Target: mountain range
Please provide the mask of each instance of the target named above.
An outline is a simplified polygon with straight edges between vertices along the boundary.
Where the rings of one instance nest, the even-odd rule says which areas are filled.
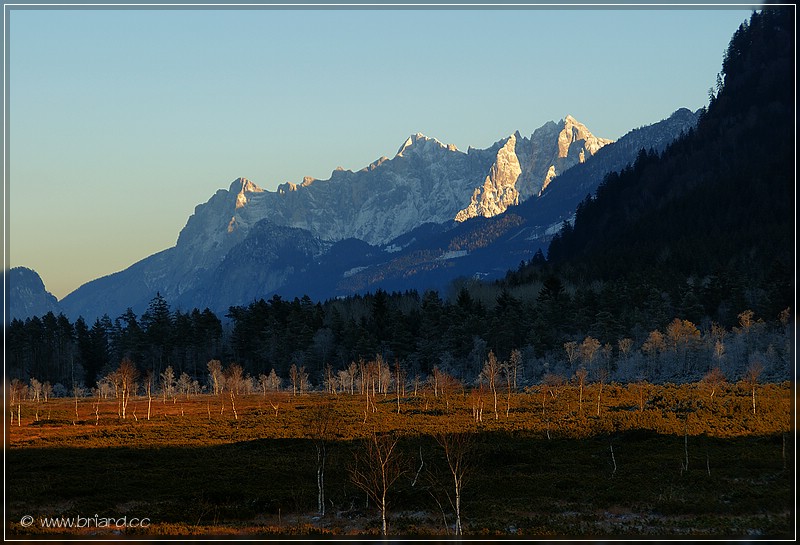
[[[469,148],[466,152],[419,133],[407,137],[393,158],[382,157],[357,172],[337,168],[326,181],[306,177],[300,184],[285,183],[268,192],[246,178],[236,178],[227,190],[220,189],[205,203],[198,205],[179,235],[175,246],[143,259],[124,270],[86,283],[59,302],[59,307],[69,316],[92,320],[104,314],[117,317],[128,308],[141,313],[157,292],[178,308],[207,308],[224,314],[228,308],[275,294],[323,299],[378,289],[441,289],[457,277],[497,278],[544,247],[563,222],[572,219],[577,205],[587,194],[593,193],[607,173],[621,170],[635,159],[641,149],[663,150],[673,140],[696,125],[700,113],[681,108],[666,119],[631,131],[615,142],[594,136],[589,129],[569,115],[558,122],[548,122],[525,138],[517,132],[484,149]],[[23,313],[39,311],[27,304],[15,304]],[[17,292],[12,297],[31,299],[33,292]]]
[[[34,316],[41,316],[51,312],[57,314],[62,311],[56,297],[46,290],[43,282],[37,271],[24,267],[14,267],[4,274],[6,294],[8,303],[7,310],[9,320],[18,319],[23,319]]]

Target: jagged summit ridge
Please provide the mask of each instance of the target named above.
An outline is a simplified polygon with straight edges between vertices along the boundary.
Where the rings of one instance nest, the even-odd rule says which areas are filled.
[[[475,216],[490,217],[504,212],[508,207],[540,194],[556,175],[592,155],[611,140],[595,137],[584,125],[568,115],[558,123],[548,122],[526,139],[517,132],[486,149],[470,148],[467,153],[459,151],[455,145],[443,143],[420,132],[409,135],[391,160],[384,156],[357,172],[336,168],[327,181],[305,177],[301,184],[283,183],[274,192],[264,190],[246,178],[236,179],[228,191],[233,197],[223,226],[211,216],[203,220],[207,232],[199,237],[221,249],[229,246],[218,233],[246,235],[247,229],[261,219],[266,218],[278,225],[307,229],[320,239],[334,241],[354,237],[379,246],[422,223],[431,222],[462,221]],[[218,213],[219,203],[208,202],[204,209],[196,209],[196,217]]]
[[[472,148],[466,153],[419,132],[408,137],[391,160],[384,156],[357,172],[337,167],[326,181],[307,177],[299,184],[283,183],[274,191],[265,190],[246,177],[236,178],[226,190],[219,190],[204,204],[197,206],[178,237],[176,252],[182,257],[170,272],[182,279],[175,284],[176,296],[193,285],[199,273],[216,268],[229,250],[244,240],[253,226],[264,218],[276,225],[307,230],[317,239],[333,242],[354,237],[373,245],[383,245],[424,223],[440,223],[465,220],[475,216],[492,217],[529,198],[539,195],[556,175],[589,156],[610,141],[597,138],[584,126],[568,115],[558,123],[550,122],[536,130],[530,138],[512,135],[483,150]]]
[[[479,216],[490,217],[503,213],[509,206],[517,204],[534,196],[539,196],[556,176],[578,163],[582,163],[604,146],[614,141],[596,137],[585,126],[568,114],[559,123],[549,122],[534,131],[530,138],[525,138],[517,131],[502,142],[497,152],[496,159],[482,185],[474,189],[469,205],[456,214],[455,221],[462,221]]]
[[[444,144],[436,139],[427,136],[418,132],[408,137],[398,150],[394,158],[408,156],[414,153],[423,153],[434,148],[441,148],[450,151],[459,151],[454,144]]]
[[[251,181],[246,178],[237,178],[232,184],[228,192],[234,192],[238,187],[239,189],[236,199],[236,208],[238,209],[243,207],[247,204],[248,200],[247,194],[260,193],[264,191],[264,190]]]
[[[425,274],[439,266],[442,277],[477,274],[488,262],[467,250],[437,254],[443,232],[458,238],[490,223],[456,222],[456,216],[486,216],[509,227],[522,216],[528,224],[508,240],[531,250],[531,241],[574,212],[575,205],[601,181],[604,172],[621,168],[634,159],[640,148],[662,148],[686,127],[693,126],[692,119],[675,119],[633,131],[611,146],[598,139],[602,146],[593,156],[594,138],[569,116],[558,122],[548,122],[526,138],[517,131],[484,149],[469,148],[466,153],[421,134],[393,158],[382,157],[358,171],[336,169],[326,181],[306,177],[300,184],[284,183],[275,191],[265,190],[247,178],[238,178],[225,189],[219,189],[208,201],[197,206],[180,233],[176,245],[144,259],[122,271],[85,284],[60,302],[70,316],[120,315],[128,306],[143,311],[156,292],[183,308],[213,303],[206,295],[217,292],[215,311],[295,286],[301,292],[317,286],[317,296],[324,297],[377,285],[387,273],[409,283],[414,274]],[[499,270],[518,264],[520,248],[500,245],[492,252],[491,268]],[[576,165],[550,182],[547,190],[539,197],[548,173],[567,168],[571,160]],[[518,203],[513,218],[502,212]],[[425,289],[421,276],[414,285]],[[347,287],[338,285],[347,276]],[[451,261],[470,258],[458,265]]]

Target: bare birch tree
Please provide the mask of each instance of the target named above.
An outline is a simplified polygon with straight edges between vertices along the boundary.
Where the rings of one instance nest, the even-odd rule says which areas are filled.
[[[470,391],[470,398],[473,416],[475,423],[482,422],[482,415],[484,404],[485,384],[482,382]]]
[[[510,403],[512,390],[515,386],[516,365],[513,363],[514,359],[514,354],[520,354],[516,350],[512,353],[510,361],[501,363],[501,370],[506,380],[506,418],[509,418],[510,412]]]
[[[328,444],[333,437],[334,425],[334,413],[332,403],[316,405],[312,410],[308,420],[309,432],[316,449],[317,461],[318,515],[325,516],[325,473],[327,458]]]
[[[148,398],[147,419],[149,422],[151,414],[152,396],[153,380],[154,382],[152,370],[147,370],[144,376],[143,382],[146,394]]]
[[[293,397],[297,395],[297,391],[299,387],[300,379],[300,372],[296,364],[294,362],[290,368],[289,372],[289,376],[292,387],[292,393]]]
[[[218,395],[221,391],[222,384],[222,365],[220,361],[215,359],[211,359],[207,364],[207,367],[209,372],[209,376],[214,395]]]
[[[601,399],[604,384],[608,378],[608,371],[604,366],[596,370],[596,377],[598,386],[597,401],[597,409],[596,416],[600,417]]]
[[[348,369],[337,370],[337,381],[339,388],[339,393],[344,393],[348,390],[348,386],[351,382],[351,378]]]
[[[434,391],[434,397],[439,397],[439,387],[441,380],[442,372],[438,366],[434,366],[430,378]]]
[[[160,374],[162,385],[162,390],[163,400],[165,404],[167,399],[169,397],[174,400],[175,378],[173,369],[171,366],[167,366],[167,368]]]
[[[26,396],[28,388],[23,381],[16,378],[11,380],[10,387],[11,422],[13,426],[14,418],[14,412],[13,407],[16,403],[17,409],[17,423],[18,427],[21,426],[21,404],[22,398]],[[76,421],[77,419],[77,396],[76,398]]]
[[[758,384],[758,380],[764,368],[762,363],[756,360],[750,363],[750,364],[745,372],[745,381],[751,391],[752,397],[752,406],[753,414],[756,414],[756,389]]]
[[[243,384],[243,369],[238,363],[233,363],[225,370],[225,383],[226,383],[231,401],[232,408],[236,420],[238,420],[238,414],[235,402],[236,398],[239,394]]]
[[[135,382],[138,375],[138,371],[134,363],[129,358],[123,358],[117,371],[117,378],[119,382],[119,387],[121,395],[121,416],[123,420],[126,419],[126,414],[127,406],[131,396],[136,390]]]
[[[454,533],[458,536],[463,535],[463,530],[461,514],[461,503],[463,486],[468,479],[473,468],[472,459],[474,444],[474,434],[458,432],[456,433],[437,433],[434,437],[436,441],[443,450],[453,484],[453,496],[447,491],[447,495],[455,514],[455,526]]]
[[[359,366],[357,365],[355,361],[351,361],[347,369],[350,388],[350,394],[354,396],[354,391],[356,378],[358,373]]]
[[[546,373],[542,379],[542,416],[545,417],[545,410],[546,400],[549,396],[554,403],[558,397],[561,386],[565,383],[565,378],[560,375],[552,373]],[[550,439],[550,435],[549,428],[551,420],[553,419],[551,415],[548,415],[546,421],[546,431],[548,439]]]
[[[586,381],[588,373],[585,367],[582,366],[576,370],[575,375],[575,382],[577,383],[579,390],[579,414],[582,414],[582,405],[583,391]]]
[[[709,397],[712,402],[716,392],[720,390],[726,379],[724,374],[719,367],[714,367],[703,377],[702,382],[707,386],[710,391]]]
[[[355,460],[349,471],[352,482],[368,496],[380,508],[382,525],[382,535],[387,536],[388,532],[387,518],[389,493],[393,485],[404,472],[401,456],[397,448],[399,437],[394,434],[379,434],[373,431],[369,437],[363,441],[361,447],[355,451]]]
[[[627,360],[633,346],[633,339],[625,337],[625,338],[619,339],[618,344],[618,351],[622,354],[624,359]]]
[[[508,364],[508,369],[511,375],[511,385],[516,392],[518,388],[518,377],[523,368],[522,353],[517,349],[515,349],[511,352]]]
[[[395,378],[395,389],[397,405],[397,414],[400,414],[401,408],[400,402],[401,400],[401,394],[403,393],[405,380],[405,373],[400,364],[399,360],[396,360],[395,365],[394,380]]]
[[[601,346],[600,342],[596,339],[588,335],[581,344],[579,349],[581,359],[586,367],[588,368],[592,366],[594,359]]]
[[[34,402],[38,403],[40,401],[42,392],[42,383],[35,378],[32,377],[29,381],[30,385],[29,390]]]
[[[271,391],[276,392],[280,390],[282,380],[277,375],[273,367],[267,378],[268,386]]]
[[[570,368],[571,368],[578,356],[579,352],[578,347],[578,343],[574,341],[569,341],[563,344],[565,350]]]
[[[78,406],[78,402],[80,398],[84,396],[85,392],[85,388],[76,382],[73,383],[72,392],[74,397],[75,405],[75,420],[73,420],[73,425],[76,425],[77,420],[79,419]],[[20,419],[19,410],[18,412],[18,425]]]
[[[325,389],[329,394],[333,395],[337,395],[338,382],[338,378],[331,365],[329,363],[325,365],[324,374],[324,379],[323,384]]]
[[[440,372],[439,379],[439,388],[440,394],[445,404],[446,410],[450,411],[450,403],[454,394],[461,388],[463,387],[462,383],[455,377],[445,372]]]
[[[49,381],[45,381],[42,386],[42,393],[44,400],[45,403],[47,403],[53,392],[53,388]]]
[[[493,395],[495,419],[499,419],[499,416],[497,406],[497,380],[500,373],[500,365],[493,351],[490,351],[485,362],[481,373]]]
[[[258,378],[258,387],[264,397],[266,397],[269,390],[269,385],[268,376],[262,373]]]
[[[188,400],[192,382],[188,374],[184,372],[182,372],[177,381],[176,385],[179,392],[183,395],[186,400]]]

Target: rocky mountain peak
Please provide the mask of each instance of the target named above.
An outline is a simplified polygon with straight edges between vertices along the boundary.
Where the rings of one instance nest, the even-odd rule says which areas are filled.
[[[457,151],[457,148],[453,144],[447,145],[440,142],[435,138],[431,138],[419,132],[408,137],[396,154],[395,157],[405,157],[415,153],[423,152],[438,148],[445,149],[449,151]]]
[[[243,177],[241,178],[237,178],[231,185],[229,191],[233,193],[238,190],[236,200],[236,209],[242,208],[247,204],[248,200],[247,193],[260,193],[265,191],[248,179]]]
[[[569,153],[572,144],[582,141],[586,152],[592,155],[598,151],[603,146],[613,142],[613,140],[595,137],[587,127],[568,114],[564,119],[563,124],[563,128],[559,134],[558,139],[558,157],[565,158]],[[579,162],[583,162],[583,157]]]
[[[490,169],[489,174],[485,177],[483,185],[474,189],[469,205],[457,213],[454,219],[459,222],[478,216],[491,217],[503,212],[511,205],[519,204],[519,193],[515,185],[518,178],[522,171],[519,160],[515,152],[517,140],[516,133],[507,138],[496,154],[495,160]]]
[[[56,297],[46,290],[44,283],[37,272],[25,267],[15,267],[4,271],[4,277],[7,297],[8,315],[10,319],[25,319],[32,316],[42,316],[48,312],[60,313],[60,309]]]

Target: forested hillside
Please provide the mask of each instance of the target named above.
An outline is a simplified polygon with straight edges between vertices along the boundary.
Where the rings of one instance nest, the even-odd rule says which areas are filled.
[[[672,144],[661,156],[643,150],[633,166],[607,177],[594,198],[585,200],[577,211],[574,227],[567,226],[550,245],[548,259],[562,277],[596,280],[623,280],[631,286],[641,285],[643,279],[654,278],[663,287],[678,286],[701,303],[703,316],[730,324],[744,303],[769,319],[791,304],[794,230],[795,109],[794,98],[794,21],[790,9],[766,9],[741,26],[733,37],[724,58],[716,89],[710,91],[710,103],[694,131]]]

